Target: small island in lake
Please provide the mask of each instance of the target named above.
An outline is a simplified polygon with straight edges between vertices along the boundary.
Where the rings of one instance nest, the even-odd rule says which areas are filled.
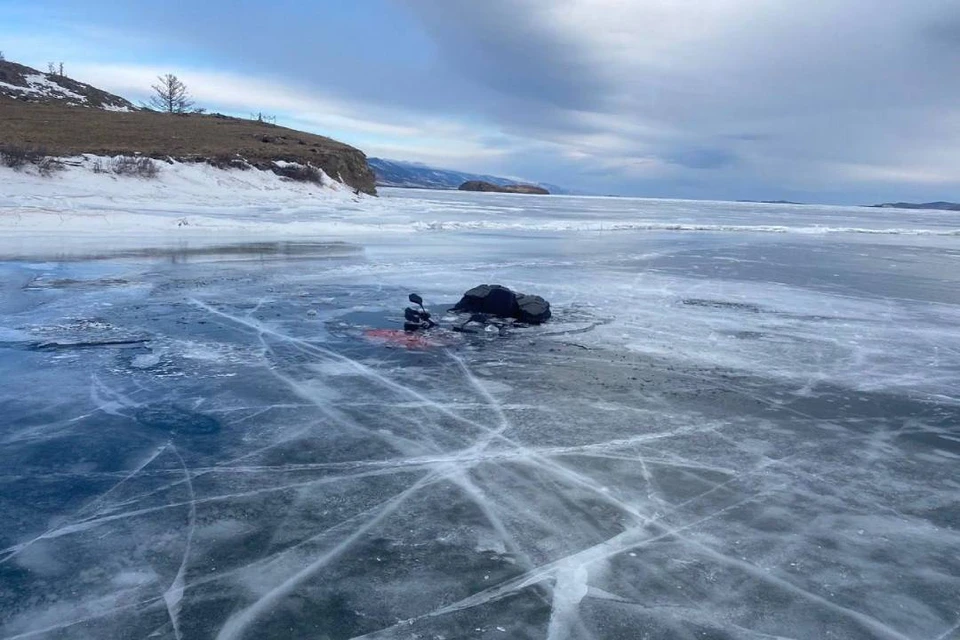
[[[460,185],[459,190],[464,191],[490,192],[501,193],[516,193],[527,194],[550,195],[548,190],[538,186],[521,184],[503,185],[498,185],[488,182],[477,180],[471,180]]]

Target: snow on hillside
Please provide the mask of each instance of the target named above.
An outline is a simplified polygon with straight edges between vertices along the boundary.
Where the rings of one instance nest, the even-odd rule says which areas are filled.
[[[85,97],[61,86],[43,74],[35,73],[24,77],[25,85],[21,86],[0,82],[0,88],[12,94],[20,94],[24,96],[38,96],[55,97],[79,105],[85,102]]]
[[[0,60],[0,97],[6,97],[21,101],[60,104],[70,106],[91,107],[117,112],[128,112],[136,109],[133,104],[123,98],[96,88],[63,75],[52,73],[43,73],[30,67],[7,61]]]

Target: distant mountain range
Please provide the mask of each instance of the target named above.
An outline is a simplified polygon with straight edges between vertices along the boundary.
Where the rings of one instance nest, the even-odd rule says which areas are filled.
[[[870,205],[873,208],[887,208],[910,209],[938,210],[955,211],[960,211],[960,203],[937,201],[938,202],[918,203],[913,203],[901,202]]]
[[[502,186],[516,184],[523,181],[495,176],[469,173],[432,167],[423,164],[370,157],[367,161],[377,177],[377,186],[449,190],[456,190],[464,183],[472,181],[480,181]],[[551,194],[570,195],[586,195],[546,183],[530,183],[548,190]]]
[[[764,204],[773,204],[796,205],[802,205],[806,203],[803,203],[785,200],[738,200],[735,202],[741,203]]]

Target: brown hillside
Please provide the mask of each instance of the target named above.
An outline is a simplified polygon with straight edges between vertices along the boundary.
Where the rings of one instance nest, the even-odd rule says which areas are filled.
[[[261,122],[216,115],[185,114],[177,115],[149,111],[115,112],[56,104],[36,104],[0,96],[0,145],[42,149],[49,155],[66,156],[87,153],[102,155],[132,155],[137,153],[158,159],[219,160],[239,155],[255,166],[269,169],[275,160],[313,164],[331,176],[364,193],[375,194],[375,178],[362,151],[332,139]]]

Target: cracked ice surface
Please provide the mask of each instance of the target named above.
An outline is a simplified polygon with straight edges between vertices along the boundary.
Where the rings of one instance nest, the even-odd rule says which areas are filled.
[[[357,244],[315,243],[278,251],[252,248],[89,261],[0,263],[0,404],[0,505],[0,637],[7,638],[709,638],[953,638],[960,628],[960,430],[957,241],[949,236],[844,233],[827,236],[738,231],[631,230],[612,234],[551,227],[525,211],[517,229],[474,228],[458,217],[492,203],[558,201],[434,195],[432,215],[447,201],[456,225],[398,237],[372,235]],[[555,305],[554,321],[502,337],[445,335],[436,349],[404,350],[364,339],[364,327],[389,327],[413,289],[440,308],[480,281],[498,281],[547,296]],[[758,209],[745,204],[741,220],[713,212],[727,226],[752,223]],[[877,223],[865,214],[842,225],[860,228]],[[556,219],[575,226],[569,199]],[[394,195],[399,210],[427,206]]]

